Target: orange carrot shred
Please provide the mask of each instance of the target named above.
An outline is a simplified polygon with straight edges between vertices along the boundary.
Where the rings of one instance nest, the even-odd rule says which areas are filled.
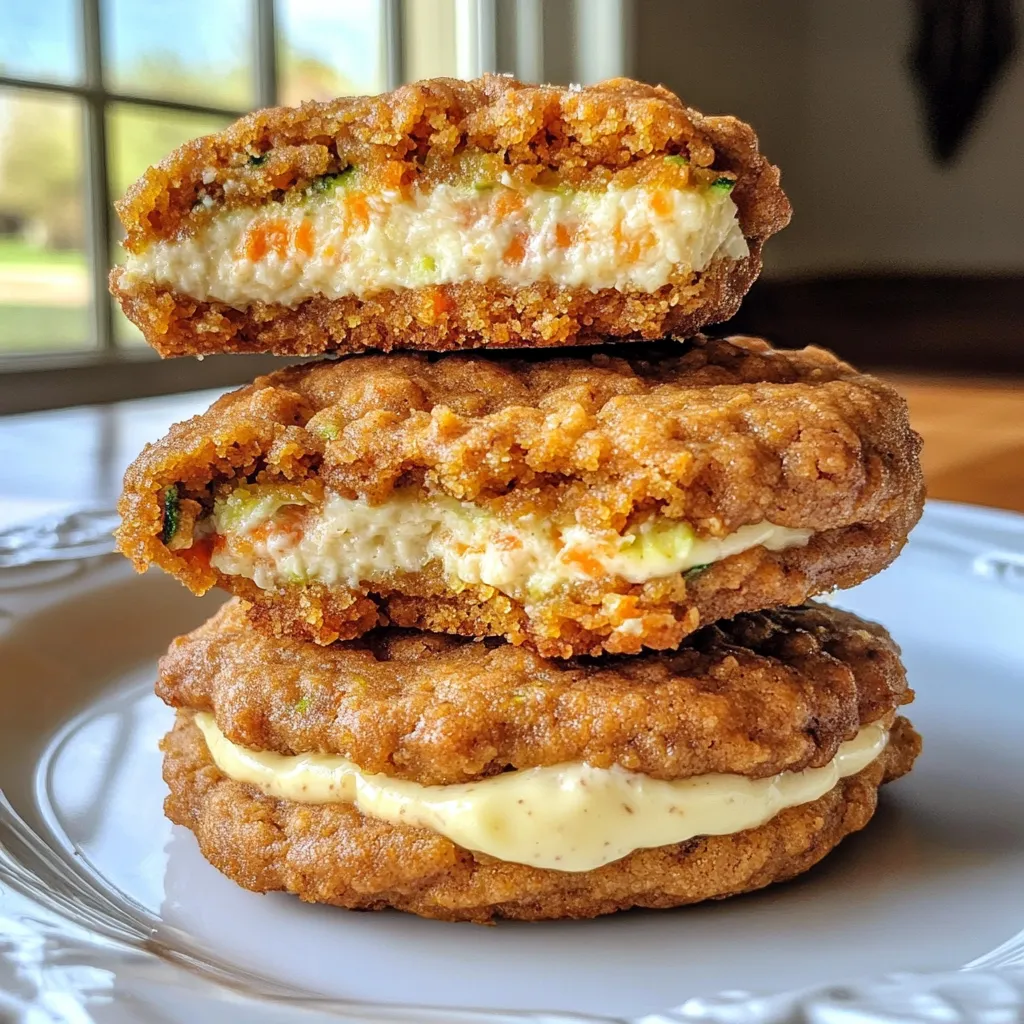
[[[369,226],[370,216],[370,211],[369,206],[364,195],[354,194],[347,198],[347,207],[350,215],[355,222],[362,230],[366,230]]]
[[[298,226],[295,233],[295,246],[296,250],[308,256],[312,256],[314,251],[314,244],[312,224],[309,220],[303,220]]]
[[[494,547],[499,550],[508,551],[516,550],[523,546],[521,539],[512,534],[503,534],[496,537],[494,541]]]
[[[287,223],[279,218],[268,222],[265,227],[267,247],[277,256],[282,259],[287,258],[289,246],[289,231]]]
[[[513,237],[503,255],[503,260],[509,263],[518,264],[525,260],[527,235],[522,232]]]
[[[252,225],[246,234],[245,247],[245,256],[251,261],[255,262],[263,259],[267,251],[267,242],[266,233],[262,225]]]
[[[500,219],[507,217],[519,210],[525,205],[525,200],[521,193],[511,189],[503,189],[495,198],[493,202],[493,214]]]
[[[454,302],[441,288],[435,288],[432,295],[433,310],[434,316],[438,317],[454,308]]]
[[[577,564],[584,572],[591,576],[600,576],[603,570],[601,562],[585,551],[575,548],[567,552],[563,557],[565,561]]]
[[[218,535],[211,538],[204,538],[194,541],[190,548],[179,550],[174,553],[192,568],[199,568],[208,570],[210,566],[210,559],[213,552],[221,550],[226,543],[223,537]]]
[[[662,217],[667,216],[672,212],[672,204],[670,198],[665,190],[659,190],[654,192],[651,198],[651,207],[655,214]]]

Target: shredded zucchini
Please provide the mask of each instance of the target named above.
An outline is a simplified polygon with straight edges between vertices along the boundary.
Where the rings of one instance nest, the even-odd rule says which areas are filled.
[[[326,174],[314,179],[310,186],[313,192],[320,193],[326,193],[332,191],[340,185],[347,184],[354,174],[356,170],[355,165],[350,165],[336,173]]]
[[[171,541],[177,532],[180,522],[180,502],[178,489],[175,484],[166,488],[163,493],[162,503],[163,507],[163,521],[161,537],[162,541],[165,545]]]

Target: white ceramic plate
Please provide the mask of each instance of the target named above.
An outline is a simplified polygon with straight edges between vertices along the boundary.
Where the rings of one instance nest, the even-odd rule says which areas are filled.
[[[116,556],[77,557],[0,570],[0,790],[0,1019],[8,1007],[14,1020],[195,1021],[312,1020],[328,1014],[356,1019],[495,1020],[543,1010],[547,1019],[666,1019],[671,1006],[683,1018],[762,1020],[816,1013],[824,1006],[890,1013],[903,1004],[952,1020],[979,1007],[1024,1012],[1024,927],[1024,517],[934,502],[897,565],[858,589],[837,595],[834,602],[885,623],[902,646],[917,700],[908,712],[926,743],[913,775],[887,789],[876,819],[803,879],[753,895],[671,912],[630,912],[592,921],[479,927],[432,922],[394,913],[363,914],[305,905],[286,895],[257,896],[237,888],[203,861],[190,834],[163,819],[157,741],[172,717],[151,693],[155,661],[172,636],[198,625],[220,598],[194,599],[177,583],[158,574],[136,577]],[[979,973],[909,978],[837,989],[819,986],[901,972],[944,972],[970,965]],[[810,993],[752,1002],[724,991],[781,993],[809,989]]]

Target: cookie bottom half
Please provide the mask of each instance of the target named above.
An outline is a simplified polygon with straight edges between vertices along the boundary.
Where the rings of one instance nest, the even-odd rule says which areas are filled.
[[[896,718],[886,750],[862,772],[844,779],[818,800],[785,810],[760,827],[730,835],[701,837],[671,846],[639,850],[593,871],[569,872],[536,868],[474,853],[427,829],[397,826],[365,816],[348,804],[306,804],[267,797],[245,784],[228,779],[213,762],[203,736],[189,711],[179,711],[176,725],[164,740],[164,778],[171,791],[164,806],[169,819],[192,830],[207,861],[242,887],[259,892],[288,891],[307,901],[363,910],[394,908],[430,918],[488,923],[497,918],[532,920],[593,917],[632,907],[667,908],[740,894],[793,878],[811,868],[848,835],[864,827],[876,809],[879,786],[908,772],[920,749],[920,739],[905,718]]]

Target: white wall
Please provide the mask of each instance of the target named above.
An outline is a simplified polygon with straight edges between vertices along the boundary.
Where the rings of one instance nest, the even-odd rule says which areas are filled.
[[[931,160],[907,63],[913,32],[912,0],[717,0],[712,4],[690,0],[637,0],[637,73],[639,78],[666,83],[691,103],[709,112],[732,112],[752,121],[769,156],[783,168],[783,182],[795,205],[794,223],[766,248],[769,273],[814,274],[838,271],[1024,271],[1024,49],[991,95],[980,122],[951,168],[940,168]],[[1024,29],[1024,0],[1018,2]]]

